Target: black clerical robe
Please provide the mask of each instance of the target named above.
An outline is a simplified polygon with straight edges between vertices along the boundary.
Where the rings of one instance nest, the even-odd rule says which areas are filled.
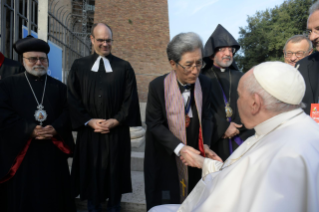
[[[146,201],[148,210],[154,206],[164,204],[180,204],[180,194],[179,181],[176,160],[175,148],[182,142],[169,130],[167,120],[164,93],[164,80],[166,75],[154,79],[149,85],[149,89],[146,113],[146,122],[147,126],[146,137],[144,168],[145,185]],[[199,78],[202,89],[203,96],[202,111],[202,119],[203,141],[204,144],[210,145],[213,126],[210,93],[211,89],[211,83],[207,77],[199,74]],[[186,130],[187,145],[191,146],[198,150],[199,120],[194,98],[194,85],[192,85],[191,92],[192,98],[191,105],[193,117],[189,125]],[[201,177],[201,169],[188,167],[189,185],[189,194]],[[182,94],[184,88],[179,85]]]
[[[24,72],[24,67],[18,62],[4,57],[4,56],[0,51],[0,80],[1,80],[9,76],[13,76],[12,75]]]
[[[215,123],[213,133],[211,144],[211,149],[217,153],[224,161],[227,159],[230,154],[229,140],[222,138],[230,124],[226,118],[224,98],[222,93],[221,86],[225,94],[228,101],[229,101],[229,90],[230,92],[230,106],[233,110],[233,114],[231,118],[234,123],[241,124],[237,106],[237,102],[238,96],[237,89],[239,81],[243,74],[239,71],[228,68],[223,73],[218,67],[212,66],[214,68],[203,68],[202,73],[211,79],[212,83],[212,89],[211,93],[212,97],[212,103],[214,122]],[[244,141],[250,136],[254,134],[254,130],[247,130],[244,126],[238,130],[241,132],[238,136]],[[236,142],[232,140],[232,146],[233,152],[238,146]],[[231,87],[230,89],[229,71],[231,75]],[[217,80],[213,72],[214,70],[218,78]]]
[[[134,71],[129,63],[112,55],[107,56],[113,71],[106,74],[102,59],[97,73],[90,70],[98,57],[97,53],[89,56],[75,60],[71,69],[68,80],[68,99],[70,107],[72,124],[74,129],[78,132],[75,152],[72,169],[72,177],[75,184],[75,195],[79,194],[82,200],[88,199],[93,201],[94,204],[98,204],[111,196],[115,196],[132,191],[131,180],[130,160],[131,154],[131,147],[129,126],[141,126],[140,114],[135,76]],[[119,121],[119,125],[106,134],[94,133],[94,129],[84,124],[93,118],[109,119],[113,118]]]
[[[37,109],[37,103],[26,78],[25,73],[20,73],[0,81],[0,158],[0,182],[3,198],[0,198],[0,205],[1,211],[7,212],[41,212],[45,211],[54,212],[66,212],[75,211],[75,206],[70,185],[71,181],[67,159],[71,154],[74,146],[67,104],[67,89],[64,84],[48,76],[43,103],[44,109],[48,114],[47,119],[43,122],[43,126],[52,125],[58,134],[52,140],[37,140],[31,137],[33,130],[40,123],[35,120],[34,114]],[[28,78],[31,84],[37,98],[41,103],[45,79],[45,75],[39,78],[27,73]]]
[[[309,56],[304,58],[296,63],[296,66],[300,65],[298,69],[303,77],[305,81],[306,87],[305,95],[304,96],[302,102],[305,103],[305,108],[303,108],[306,114],[310,115],[311,105],[313,103],[318,103],[319,101],[319,52],[315,52],[315,53]]]

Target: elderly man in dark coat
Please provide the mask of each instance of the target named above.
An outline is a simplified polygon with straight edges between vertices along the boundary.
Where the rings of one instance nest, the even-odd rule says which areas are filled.
[[[147,128],[144,166],[145,186],[147,209],[157,205],[166,204],[181,204],[194,187],[201,177],[201,170],[187,166],[185,165],[194,166],[192,158],[185,156],[189,151],[219,160],[221,159],[209,148],[213,126],[211,104],[211,95],[212,85],[209,79],[200,73],[203,64],[202,59],[202,42],[198,35],[194,33],[182,33],[175,36],[168,45],[167,50],[168,57],[172,70],[169,74],[157,78],[150,83],[146,112],[146,120]]]
[[[297,62],[296,66],[304,78],[306,85],[306,91],[304,96],[303,101],[306,105],[304,109],[305,113],[309,115],[311,114],[311,103],[319,103],[319,44],[319,29],[318,31],[319,25],[319,1],[315,2],[309,10],[310,14],[307,23],[307,31],[309,39],[312,41],[314,47],[316,48],[317,52]]]
[[[233,59],[234,54],[239,50],[240,46],[230,33],[222,26],[219,24],[213,33],[206,43],[204,49],[204,59],[206,65],[201,72],[212,80],[212,104],[214,120],[214,132],[211,143],[211,148],[225,161],[231,153],[248,137],[252,135],[255,131],[251,130],[247,130],[241,123],[237,107],[237,101],[238,97],[237,90],[239,79],[242,77],[243,73],[239,72],[237,67]]]
[[[0,198],[0,203],[1,211],[6,212],[76,212],[75,205],[70,186],[71,181],[67,159],[72,154],[74,143],[71,131],[71,123],[69,117],[67,102],[67,88],[63,83],[47,75],[48,63],[47,55],[50,50],[49,45],[44,41],[30,36],[15,43],[14,47],[17,52],[23,55],[23,61],[26,71],[6,78],[0,81],[0,186],[4,191],[4,198]]]

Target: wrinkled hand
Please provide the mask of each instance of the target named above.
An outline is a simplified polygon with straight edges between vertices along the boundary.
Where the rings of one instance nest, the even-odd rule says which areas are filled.
[[[205,155],[208,159],[209,158],[213,160],[216,160],[222,162],[224,161],[213,151],[208,147],[209,146],[205,144],[204,147]]]
[[[94,129],[94,132],[98,133],[105,134],[110,132],[110,130],[108,126],[103,125],[104,121],[105,122],[107,121],[104,119],[91,119],[88,123],[89,126],[93,129]]]
[[[204,158],[201,156],[200,155],[200,151],[197,150],[192,147],[188,146],[184,146],[180,151],[180,158],[185,165],[193,167],[201,168],[203,163]]]
[[[240,133],[238,129],[242,127],[242,125],[240,124],[236,124],[235,122],[231,122],[224,135],[223,138],[231,138],[239,134]]]
[[[57,133],[55,129],[50,125],[46,125],[48,126],[43,127],[39,125],[38,124],[34,130],[33,129],[32,137],[33,137],[38,140],[45,140],[53,138]]]

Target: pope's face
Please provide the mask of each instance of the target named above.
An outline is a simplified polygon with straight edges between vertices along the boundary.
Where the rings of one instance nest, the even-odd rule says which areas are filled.
[[[249,93],[248,89],[244,86],[244,80],[246,79],[247,75],[252,74],[252,70],[251,70],[248,72],[240,79],[237,90],[238,94],[237,104],[240,117],[241,121],[247,129],[251,129],[255,126],[253,122],[252,108],[253,106],[254,100],[253,96]]]
[[[220,68],[226,68],[230,66],[232,64],[233,60],[233,50],[235,50],[231,47],[222,47],[217,49],[215,55],[210,59],[214,59],[213,60],[214,65]]]
[[[94,50],[98,55],[102,56],[106,56],[110,54],[111,53],[113,41],[112,40],[112,36],[111,32],[109,28],[103,24],[99,24],[95,27],[94,32],[94,36],[91,35],[90,37]]]
[[[288,42],[285,49],[284,54],[285,63],[295,66],[296,62],[311,54],[313,50],[309,51],[309,45],[307,41],[308,40],[301,40],[300,42],[296,43]]]
[[[41,76],[47,73],[48,66],[48,62],[47,55],[43,52],[25,52],[27,53],[23,53],[23,64],[27,72],[35,76]]]
[[[194,84],[200,72],[202,64],[202,54],[201,49],[198,48],[193,51],[184,53],[181,58],[181,59],[177,64],[176,62],[171,60],[170,63],[173,69],[175,70],[177,78],[181,83],[186,84]]]
[[[309,39],[313,42],[314,49],[315,47],[318,52],[319,50],[319,12],[318,10],[314,12],[309,16],[307,24],[307,29],[312,31],[311,32],[309,35]]]

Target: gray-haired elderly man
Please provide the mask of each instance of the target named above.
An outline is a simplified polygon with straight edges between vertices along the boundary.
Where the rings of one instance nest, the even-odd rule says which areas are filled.
[[[313,46],[312,43],[307,36],[303,35],[294,35],[287,40],[285,45],[283,49],[285,63],[295,66],[295,65],[298,61],[311,54],[313,50]]]
[[[314,47],[318,51],[299,61],[296,65],[297,67],[299,64],[299,70],[304,78],[306,85],[306,91],[304,96],[303,101],[306,105],[304,111],[308,114],[310,114],[311,106],[312,103],[319,103],[319,79],[318,75],[319,65],[319,12],[319,0],[310,7],[309,11],[309,15],[307,23],[307,33],[310,40],[312,41]]]
[[[240,79],[238,89],[239,98],[237,102],[241,119],[246,128],[250,129],[254,128],[256,133],[244,141],[224,163],[199,156],[187,150],[184,154],[193,157],[196,162],[196,167],[202,168],[202,178],[187,198],[182,205],[166,205],[154,207],[150,212],[171,212],[175,211],[182,212],[273,212],[319,212],[318,198],[319,192],[319,184],[318,180],[319,172],[319,125],[305,114],[300,107],[305,91],[305,82],[296,68],[281,62],[266,62],[255,67],[248,72]]]
[[[146,113],[146,120],[147,128],[144,167],[146,200],[148,209],[154,206],[164,204],[178,204],[182,202],[193,188],[201,177],[201,169],[184,166],[183,161],[191,165],[195,165],[192,157],[183,153],[188,150],[196,155],[201,155],[220,160],[220,159],[209,147],[213,128],[210,96],[211,86],[210,80],[199,73],[203,65],[202,58],[202,42],[197,34],[191,32],[176,35],[168,45],[167,50],[168,59],[172,69],[169,74],[157,78],[150,83]]]

